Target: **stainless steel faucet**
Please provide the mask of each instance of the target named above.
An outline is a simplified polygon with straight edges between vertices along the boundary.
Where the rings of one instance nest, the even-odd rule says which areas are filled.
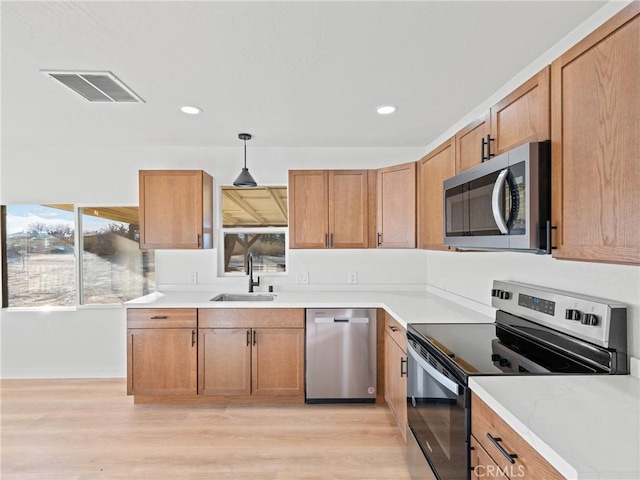
[[[257,281],[253,281],[253,256],[251,252],[249,252],[247,258],[246,268],[246,272],[249,276],[249,287],[248,292],[253,294],[254,290],[254,286],[260,286],[260,279],[258,275]]]

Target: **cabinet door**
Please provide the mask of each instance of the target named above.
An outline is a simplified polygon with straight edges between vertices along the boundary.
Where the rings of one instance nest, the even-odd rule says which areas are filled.
[[[456,152],[455,161],[457,173],[482,163],[482,158],[486,149],[482,147],[482,142],[490,133],[490,117],[488,112],[480,118],[466,126],[455,135],[455,144]]]
[[[199,249],[212,247],[213,202],[212,198],[212,177],[202,171],[177,171],[173,170],[153,171],[141,170],[139,174],[140,247],[144,249],[151,248]]]
[[[552,116],[553,120],[552,143],[552,219],[557,228],[556,247],[552,255],[557,258],[615,263],[640,264],[640,143],[640,2],[633,2],[618,14],[562,56],[552,64]]]
[[[260,396],[275,396],[280,397],[285,396],[304,397],[304,329],[280,328],[253,329],[252,380],[252,394]]]
[[[128,332],[128,394],[137,395],[195,395],[197,391],[196,375],[197,369],[197,346],[196,329],[184,329],[156,328],[144,329],[130,328]]]
[[[329,218],[329,247],[334,248],[368,248],[368,179],[366,170],[339,170],[329,172],[329,202],[328,206]]]
[[[396,419],[396,421],[404,438],[406,439],[407,411],[407,403],[406,393],[407,385],[406,376],[407,360],[405,352],[396,344],[389,334],[385,333],[384,337],[385,347],[385,399]]]
[[[205,395],[250,395],[251,391],[251,329],[245,328],[227,328],[201,329],[199,331],[199,355],[198,394]]]
[[[491,136],[494,140],[491,146],[491,152],[498,155],[525,143],[550,140],[550,67],[547,67],[491,108]]]
[[[419,248],[442,250],[446,249],[443,242],[443,181],[455,174],[455,138],[451,138],[422,159],[418,165],[418,226]]]
[[[416,248],[416,163],[412,162],[378,170],[378,179],[377,183],[378,193],[377,201],[378,205],[377,225],[378,231],[378,247],[387,248]]]
[[[289,172],[289,244],[291,248],[326,248],[329,242],[328,221],[328,172],[320,170],[297,171],[293,170]]]
[[[471,437],[470,445],[471,447],[470,457],[471,471],[471,479],[474,480],[487,479],[491,480],[500,479],[500,480],[509,479],[508,474],[511,471],[503,471],[493,460],[476,440],[472,435]],[[518,471],[514,469],[514,474]]]

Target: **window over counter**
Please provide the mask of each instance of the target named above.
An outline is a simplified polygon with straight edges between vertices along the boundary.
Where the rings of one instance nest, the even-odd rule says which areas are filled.
[[[3,296],[3,307],[25,308],[42,307],[74,307],[78,305],[100,305],[117,304],[155,291],[155,269],[154,254],[152,250],[143,251],[138,248],[139,232],[138,207],[78,207],[70,204],[50,204],[46,205],[11,205],[2,207],[3,276],[2,280]]]
[[[288,216],[287,203],[287,187],[279,186],[244,188],[222,186],[221,196],[223,248],[221,262],[221,274],[244,275],[247,257],[250,252],[253,256],[254,273],[262,275],[286,272]]]

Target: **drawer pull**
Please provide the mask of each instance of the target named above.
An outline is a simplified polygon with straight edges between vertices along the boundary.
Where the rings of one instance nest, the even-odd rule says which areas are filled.
[[[169,317],[167,316],[152,316],[151,319],[166,319]]]
[[[398,328],[394,326],[390,325],[389,327],[392,332],[394,332],[398,331]]]
[[[401,378],[407,376],[407,371],[404,367],[407,365],[408,361],[407,359],[401,357],[400,360],[400,376]]]
[[[509,454],[499,442],[502,440],[500,437],[494,437],[489,433],[487,433],[486,436],[500,452],[511,464],[515,464],[515,459],[517,458],[517,454]]]

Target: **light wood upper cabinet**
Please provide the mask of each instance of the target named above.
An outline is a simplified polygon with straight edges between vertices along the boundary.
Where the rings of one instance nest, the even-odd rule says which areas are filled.
[[[377,189],[377,233],[378,239],[377,243],[379,248],[416,248],[416,162],[411,162],[378,170]]]
[[[563,55],[552,64],[552,186],[552,218],[557,230],[553,254],[556,258],[614,263],[640,264],[640,27],[640,2],[633,2],[618,14]]]
[[[460,130],[455,136],[455,145],[456,151],[455,160],[456,172],[460,172],[481,163],[487,149],[482,145],[490,133],[490,115],[487,113]]]
[[[440,146],[435,149],[418,162],[418,246],[422,249],[433,249],[442,250],[446,249],[443,242],[443,181],[455,174],[455,138],[451,138]]]
[[[481,163],[483,161],[505,152],[524,143],[549,140],[550,136],[550,67],[544,69],[523,84],[495,105],[481,117],[459,131],[455,136],[456,154],[456,172],[460,172]]]
[[[201,170],[140,170],[139,178],[140,249],[200,249],[213,247],[213,177]]]
[[[289,209],[290,213],[289,240],[291,248],[368,248],[368,218],[369,214],[368,203],[368,178],[366,170],[291,170],[289,174]]]
[[[491,108],[490,112],[491,120],[491,138],[494,139],[491,146],[491,153],[498,155],[525,143],[550,140],[550,67],[547,66],[541,71]]]
[[[197,340],[196,336],[197,318],[195,309],[128,309],[127,317],[127,394],[133,395],[173,396],[178,395],[195,395],[197,391]]]

